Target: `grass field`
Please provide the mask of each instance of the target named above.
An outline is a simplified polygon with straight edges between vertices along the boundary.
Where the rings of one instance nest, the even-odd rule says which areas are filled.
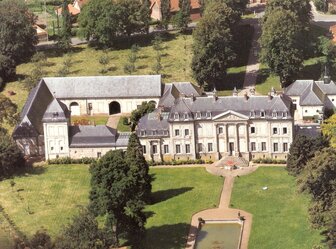
[[[310,229],[310,225],[308,219],[308,197],[297,193],[297,189],[294,177],[288,175],[285,169],[281,167],[273,167],[265,168],[259,168],[254,174],[238,178],[235,180],[231,202],[233,207],[242,209],[252,213],[253,217],[252,229],[249,244],[249,249],[282,249],[286,248],[295,249],[310,249],[315,245],[319,245],[322,238],[317,230]],[[268,185],[268,190],[264,191],[261,188]]]
[[[72,124],[77,123],[79,123],[87,125],[106,125],[107,122],[109,117],[108,115],[98,115],[90,116],[87,115],[83,116],[72,116],[71,118],[71,122]]]
[[[118,122],[117,129],[120,132],[131,132],[131,128],[130,125],[126,125],[123,123],[123,119],[126,117],[122,116],[122,118],[121,116]]]
[[[87,165],[50,165],[38,170],[34,173],[14,178],[15,186],[11,187],[10,180],[0,181],[0,201],[5,211],[23,233],[30,236],[43,225],[54,237],[59,231],[77,211],[77,206],[88,204],[88,195],[90,187],[90,178]],[[212,176],[206,172],[204,168],[174,169],[153,169],[149,171],[155,178],[153,185],[153,204],[147,207],[146,212],[150,217],[147,224],[148,233],[146,238],[147,248],[183,248],[189,227],[192,214],[205,208],[209,208],[218,204],[223,178]],[[0,240],[2,234],[0,228]]]

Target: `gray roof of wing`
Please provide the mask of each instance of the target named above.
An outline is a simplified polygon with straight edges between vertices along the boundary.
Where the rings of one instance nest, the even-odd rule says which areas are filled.
[[[56,98],[83,98],[126,97],[160,97],[162,93],[161,75],[147,75],[143,76],[139,75],[140,76],[96,76],[74,77],[51,77],[43,78],[43,80],[47,85]]]
[[[336,95],[336,85],[332,80],[329,84],[325,84],[324,81],[315,81],[316,85],[321,89],[323,93],[329,95],[327,94],[332,95]]]
[[[298,80],[296,81],[286,88],[285,89],[284,93],[289,96],[301,96],[302,93],[309,87],[314,83],[314,80]]]
[[[116,130],[111,128],[104,125],[100,125],[96,126],[70,126],[70,147],[112,147],[116,146]]]
[[[177,100],[175,105],[171,108],[171,114],[172,116],[175,112],[180,113],[193,113],[202,112],[204,113],[210,111],[212,114],[212,116],[223,113],[227,111],[233,111],[249,116],[251,111],[265,111],[266,117],[271,115],[272,111],[282,112],[286,111],[288,113],[288,117],[291,117],[290,107],[291,103],[289,98],[284,96],[276,96],[271,99],[267,96],[250,96],[247,101],[244,96],[228,96],[226,97],[218,97],[216,101],[214,97],[197,97],[194,101],[190,98],[181,98]]]
[[[66,122],[69,117],[69,112],[67,109],[66,105],[56,99],[54,99],[49,105],[43,117],[42,121],[45,122]]]
[[[320,106],[324,104],[320,98],[322,98],[322,96],[320,97],[317,95],[323,95],[323,94],[319,88],[314,84],[311,84],[309,88],[305,89],[302,94],[300,100],[300,105],[305,106]]]

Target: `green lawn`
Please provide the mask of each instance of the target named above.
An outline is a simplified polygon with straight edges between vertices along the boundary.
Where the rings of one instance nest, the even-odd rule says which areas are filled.
[[[235,180],[231,202],[234,208],[240,208],[253,214],[252,230],[249,242],[249,249],[282,249],[286,248],[295,249],[310,249],[315,245],[319,245],[322,238],[319,234],[319,231],[311,229],[308,219],[308,197],[302,194],[298,194],[294,177],[288,175],[286,171],[283,167],[273,167],[265,168],[259,168],[254,174],[238,178]],[[263,186],[268,186],[268,190],[262,190]]]
[[[5,211],[23,233],[30,236],[38,229],[43,226],[54,236],[58,233],[62,226],[68,222],[70,217],[78,211],[77,206],[88,204],[88,195],[90,187],[90,177],[87,165],[51,165],[38,169],[33,173],[13,178],[16,184],[12,190],[9,180],[0,181],[0,202]],[[153,185],[153,204],[147,207],[146,212],[149,217],[147,225],[148,232],[146,242],[148,248],[183,248],[189,227],[192,214],[206,208],[211,208],[218,204],[223,178],[216,177],[207,173],[204,168],[170,169],[157,169],[151,168],[150,172],[155,178]],[[2,235],[0,228],[0,240]]]
[[[117,129],[119,132],[131,132],[131,127],[129,125],[125,125],[123,122],[123,117],[124,119],[123,115],[122,118],[121,116],[118,122]]]
[[[71,118],[71,122],[72,124],[77,123],[93,125],[106,125],[107,122],[109,117],[108,115],[96,115],[92,116],[84,115],[82,116],[72,116]]]

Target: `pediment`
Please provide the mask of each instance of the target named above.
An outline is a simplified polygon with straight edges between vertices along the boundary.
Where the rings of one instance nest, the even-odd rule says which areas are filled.
[[[213,118],[214,121],[245,121],[249,119],[249,117],[245,115],[238,113],[234,111],[227,111],[214,117]]]

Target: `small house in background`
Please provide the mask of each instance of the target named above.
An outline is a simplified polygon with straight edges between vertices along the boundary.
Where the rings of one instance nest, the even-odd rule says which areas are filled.
[[[34,25],[34,27],[36,31],[38,39],[39,42],[48,41],[48,35],[47,31],[43,29],[39,26],[38,25]]]
[[[268,1],[266,0],[249,0],[249,3],[252,4],[264,4]]]
[[[73,16],[77,16],[81,11],[81,8],[89,1],[87,0],[73,0],[75,1],[71,4],[68,4],[69,13]],[[56,9],[56,13],[57,15],[61,15],[62,13],[62,7],[60,7]]]
[[[151,0],[151,16],[153,19],[161,21],[162,20],[161,5],[161,0]],[[199,0],[190,0],[191,11],[190,12],[190,17],[192,21],[198,20],[201,16]],[[171,9],[171,13],[174,14],[178,12],[179,10],[179,0],[170,0]]]
[[[330,31],[332,35],[332,39],[335,44],[336,42],[336,25],[334,25],[330,27],[329,30]]]

